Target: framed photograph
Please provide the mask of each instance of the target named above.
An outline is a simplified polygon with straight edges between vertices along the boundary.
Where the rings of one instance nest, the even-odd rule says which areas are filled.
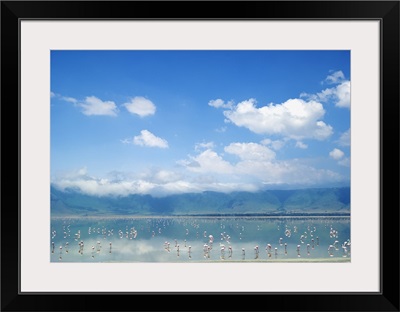
[[[245,310],[308,311],[399,311],[399,200],[398,196],[399,130],[399,3],[395,1],[321,1],[309,2],[297,1],[217,2],[81,1],[1,2],[2,44],[2,116],[18,115],[18,155],[9,160],[18,159],[18,209],[6,202],[10,183],[3,182],[1,263],[2,267],[1,305],[3,311],[91,311],[236,310],[239,305]]]

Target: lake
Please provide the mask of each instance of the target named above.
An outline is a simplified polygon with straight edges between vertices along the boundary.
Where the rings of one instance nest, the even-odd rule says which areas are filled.
[[[291,262],[336,262],[340,261],[347,262],[351,261],[350,217],[146,217],[55,217],[51,218],[51,230],[49,242],[50,262],[182,262],[268,262],[284,261]]]

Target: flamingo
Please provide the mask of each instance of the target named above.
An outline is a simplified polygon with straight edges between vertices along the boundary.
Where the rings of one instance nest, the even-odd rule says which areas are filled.
[[[328,250],[329,256],[332,257],[333,257],[333,250],[336,248],[332,245],[329,245]]]
[[[225,246],[223,245],[221,245],[221,259],[224,259],[225,257]]]

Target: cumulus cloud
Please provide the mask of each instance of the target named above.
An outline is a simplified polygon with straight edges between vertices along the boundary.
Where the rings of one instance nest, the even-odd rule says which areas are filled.
[[[254,178],[256,178],[264,184],[271,185],[287,184],[292,185],[301,185],[305,186],[318,185],[322,183],[342,181],[343,177],[333,171],[324,169],[318,169],[301,162],[300,160],[294,159],[295,160],[277,161],[250,161],[248,160],[237,163],[235,167],[237,174],[250,175]]]
[[[123,105],[130,113],[138,115],[141,117],[149,116],[150,115],[154,115],[156,111],[156,107],[153,103],[153,102],[148,99],[143,97],[138,96],[131,99],[130,102],[124,103]]]
[[[326,103],[324,102],[332,101],[337,107],[344,108],[350,108],[350,89],[351,85],[350,81],[346,79],[342,71],[337,71],[327,76],[323,83],[331,84],[332,85],[337,85],[330,88],[327,88],[315,94],[302,93],[300,96],[302,98],[307,98],[308,100],[312,100],[321,102]]]
[[[312,94],[302,93],[300,96],[303,98],[307,98],[311,100],[322,102],[326,102],[331,101],[338,107],[345,108],[350,108],[350,81],[345,81],[334,87],[325,89],[320,92],[316,94]]]
[[[164,184],[176,182],[181,180],[183,176],[179,173],[174,171],[156,168],[152,168],[144,171],[140,174],[138,175],[141,180],[144,180],[154,184]]]
[[[82,113],[89,116],[94,115],[117,116],[118,110],[116,104],[112,101],[103,101],[98,98],[94,96],[86,97],[84,101],[77,101],[76,99],[67,97],[63,97],[64,100],[75,104],[82,108]]]
[[[73,189],[81,192],[85,194],[97,196],[127,196],[131,194],[149,194],[154,187],[151,183],[144,181],[136,180],[138,181],[119,181],[117,182],[102,178],[98,178],[86,179],[78,178],[72,179],[65,178],[54,181],[53,184],[56,188],[63,190],[69,189]]]
[[[199,175],[192,177],[184,176],[177,172],[162,169],[156,170],[157,169],[148,170],[139,174],[128,174],[115,172],[109,173],[110,178],[88,176],[86,168],[82,168],[73,172],[52,179],[52,186],[62,191],[73,190],[89,195],[96,196],[127,196],[133,194],[139,194],[143,195],[148,194],[155,196],[163,196],[171,194],[178,194],[192,192],[197,193],[205,191],[232,192],[230,191],[256,191],[259,187],[256,183],[218,181],[218,179],[213,179],[209,174],[206,179],[201,179]]]
[[[198,151],[206,149],[213,149],[214,147],[215,146],[213,142],[203,142],[199,143],[196,143],[195,146],[195,151]]]
[[[118,110],[117,106],[116,106],[115,102],[111,101],[104,101],[95,96],[87,96],[84,100],[80,100],[73,97],[65,96],[52,92],[51,93],[51,97],[56,98],[69,103],[72,103],[73,105],[82,109],[82,113],[88,116],[100,115],[107,116],[117,116]]]
[[[336,106],[341,107],[350,108],[350,81],[347,81],[342,83],[336,87],[336,91],[335,95],[337,99]]]
[[[329,153],[329,155],[330,157],[336,160],[337,160],[341,159],[344,155],[344,152],[339,149],[335,148]]]
[[[324,81],[326,83],[331,84],[335,84],[340,83],[345,80],[345,77],[342,71],[336,71],[329,75],[328,75]]]
[[[256,143],[244,143],[237,142],[227,145],[224,152],[238,156],[238,161],[230,162],[216,152],[210,149],[200,152],[195,156],[190,156],[186,159],[179,161],[181,167],[177,167],[173,170],[167,170],[162,168],[144,169],[141,173],[112,172],[105,177],[98,177],[90,176],[86,167],[81,168],[71,173],[52,179],[52,185],[61,190],[73,189],[88,195],[99,196],[127,196],[131,194],[149,194],[155,196],[192,192],[215,191],[221,192],[244,191],[255,191],[265,188],[267,184],[272,186],[281,185],[302,185],[303,187],[317,185],[324,183],[343,181],[343,177],[337,173],[329,170],[315,168],[300,160],[277,160],[273,151],[266,146]],[[349,166],[349,159],[339,157],[340,165]]]
[[[281,149],[285,144],[286,143],[285,141],[287,140],[273,140],[266,138],[268,139],[263,139],[260,143],[264,145],[270,146],[272,149],[276,150],[276,151]]]
[[[231,192],[234,191],[256,191],[260,188],[258,185],[251,183],[217,182],[207,184],[199,182],[187,180],[178,180],[170,182],[151,182],[140,179],[135,180],[113,181],[103,178],[98,178],[84,179],[77,177],[73,179],[69,178],[64,178],[52,181],[52,185],[58,189],[63,191],[72,189],[88,195],[97,196],[126,196],[134,194],[159,196],[163,196],[172,194],[193,193],[199,193],[205,191]]]
[[[178,164],[182,165],[187,169],[192,172],[203,173],[209,173],[230,174],[233,170],[233,166],[214,151],[210,149],[208,149],[195,156],[189,156],[189,159],[185,160],[178,161]]]
[[[166,140],[156,136],[154,134],[147,130],[142,130],[140,135],[134,137],[133,140],[133,144],[143,146],[154,147],[165,148],[169,148],[168,143]]]
[[[230,110],[224,111],[225,117],[231,122],[238,126],[247,128],[253,132],[260,134],[277,134],[294,139],[312,138],[322,140],[328,138],[333,132],[332,127],[319,120],[324,117],[325,111],[321,103],[312,100],[307,102],[301,99],[290,99],[282,104],[271,104],[258,108],[255,99],[249,99],[238,104]]]
[[[270,149],[266,146],[255,143],[232,143],[223,149],[225,152],[236,155],[242,160],[268,161],[275,159],[275,152]]]
[[[351,131],[349,128],[346,132],[342,133],[338,141],[338,144],[342,146],[350,146],[351,132]]]
[[[345,158],[343,159],[342,159],[339,161],[338,162],[339,165],[347,167],[350,167],[350,160],[349,158]]]
[[[214,100],[210,100],[208,104],[210,106],[217,108],[232,108],[234,103],[233,102],[233,101],[224,102],[222,99],[216,99]]]
[[[121,139],[120,142],[124,144],[129,144],[133,143],[133,140],[132,140],[128,138],[124,138],[126,139]]]
[[[70,103],[77,104],[78,102],[78,100],[72,97],[70,97],[62,96],[61,99],[65,101]]]
[[[300,141],[297,141],[295,146],[298,148],[303,149],[307,149],[308,147],[308,145]]]
[[[239,181],[248,185],[250,184],[257,189],[262,188],[262,185],[276,185],[281,184],[310,186],[322,183],[340,182],[344,179],[341,175],[330,170],[320,169],[315,168],[300,160],[278,160],[275,156],[275,152],[263,145],[255,143],[240,143],[236,142],[230,144],[224,148],[224,152],[238,156],[238,161],[234,162],[230,162],[224,159],[221,155],[214,151],[210,150],[203,152],[196,156],[190,156],[186,159],[178,162],[190,172],[199,174],[201,178],[206,174],[208,184],[214,184],[208,180],[212,177],[220,179],[229,178],[229,181]]]

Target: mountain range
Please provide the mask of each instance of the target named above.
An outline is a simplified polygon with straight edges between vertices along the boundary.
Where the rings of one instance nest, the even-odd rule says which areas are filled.
[[[50,197],[51,216],[109,216],[113,215],[134,216],[194,216],[221,215],[285,215],[350,215],[350,187],[318,188],[287,190],[267,190],[256,192],[235,192],[227,193],[213,192],[191,193],[171,195],[160,197],[136,194],[127,196],[95,196],[84,194],[76,190],[59,190],[51,186]]]

